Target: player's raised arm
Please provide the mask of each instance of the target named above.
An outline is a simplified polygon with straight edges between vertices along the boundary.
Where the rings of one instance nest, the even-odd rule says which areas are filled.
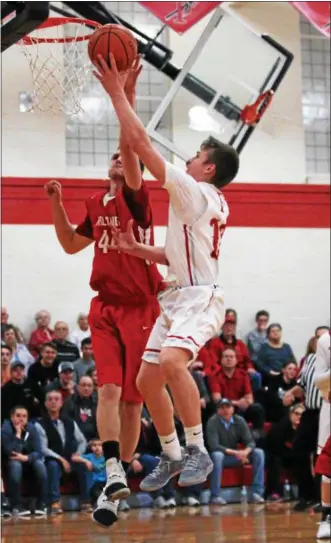
[[[74,254],[84,249],[94,241],[84,235],[78,234],[70,223],[63,205],[62,198],[61,184],[57,181],[53,180],[46,184],[45,189],[48,196],[51,202],[52,208],[53,220],[58,240],[66,253],[70,254]]]
[[[108,68],[107,64],[99,54],[98,61],[99,59],[98,71],[93,72],[111,98],[126,141],[139,157],[147,168],[158,181],[163,185],[165,182],[165,160],[157,150],[152,145],[144,126],[130,105],[124,91],[121,76],[117,71],[116,62],[112,54],[110,54],[110,62],[112,69]]]
[[[142,180],[141,168],[138,155],[133,150],[126,139],[122,128],[121,127],[120,138],[120,152],[125,178],[126,185],[131,189],[136,191],[140,189]],[[124,91],[128,101],[133,110],[135,110],[136,104],[136,85],[137,79],[142,69],[142,65],[140,63],[140,56],[137,56],[132,67],[129,71],[124,86]]]

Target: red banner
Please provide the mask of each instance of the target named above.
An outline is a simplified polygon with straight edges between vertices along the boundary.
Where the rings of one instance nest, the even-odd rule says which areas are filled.
[[[300,1],[298,2],[289,2],[300,12],[321,32],[328,37],[330,37],[330,1],[312,1],[304,2]]]
[[[185,32],[199,21],[208,13],[224,2],[194,2],[190,1],[184,2],[167,2],[145,1],[138,2],[151,12],[178,33],[181,34]]]

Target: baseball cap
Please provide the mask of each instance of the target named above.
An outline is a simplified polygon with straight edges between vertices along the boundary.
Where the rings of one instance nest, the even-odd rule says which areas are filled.
[[[233,405],[231,400],[230,400],[226,398],[223,398],[219,400],[216,405],[217,408],[227,405],[227,406],[231,406]]]
[[[25,367],[24,363],[19,360],[13,360],[15,361],[11,362],[11,366],[10,364],[11,369],[15,369],[15,368],[20,366],[24,368],[25,368]]]
[[[74,367],[72,363],[70,362],[63,362],[59,365],[58,372],[59,374],[63,372],[70,371],[74,372]]]

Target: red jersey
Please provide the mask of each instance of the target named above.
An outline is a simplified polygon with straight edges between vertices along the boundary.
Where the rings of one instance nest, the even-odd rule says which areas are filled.
[[[85,220],[76,228],[76,232],[81,235],[94,240],[94,255],[90,285],[93,290],[98,292],[101,300],[109,305],[131,305],[144,304],[156,296],[162,286],[162,278],[155,263],[150,263],[134,256],[119,252],[111,248],[112,242],[111,226],[119,227],[122,232],[126,232],[128,220],[134,219],[133,230],[137,241],[150,245],[154,243],[152,220],[152,213],[147,186],[143,183],[139,191],[134,191],[125,185],[113,197],[104,192],[97,193],[86,201],[87,213]]]
[[[206,374],[212,375],[218,372],[221,366],[220,363],[222,353],[227,347],[231,347],[235,350],[236,354],[237,362],[237,368],[246,371],[249,369],[253,369],[254,367],[250,357],[246,346],[244,342],[234,337],[232,343],[227,343],[223,335],[211,339],[206,346],[208,350],[210,358],[209,363],[209,371],[207,370]]]

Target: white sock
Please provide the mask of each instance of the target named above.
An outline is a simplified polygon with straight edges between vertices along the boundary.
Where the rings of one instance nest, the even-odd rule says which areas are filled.
[[[163,452],[172,460],[179,460],[182,458],[182,454],[180,445],[177,434],[178,433],[174,432],[173,433],[167,436],[159,436]]]
[[[187,446],[192,445],[194,445],[198,447],[201,451],[206,452],[207,452],[204,444],[203,433],[202,424],[192,427],[188,428],[184,428],[185,433],[186,443]]]

